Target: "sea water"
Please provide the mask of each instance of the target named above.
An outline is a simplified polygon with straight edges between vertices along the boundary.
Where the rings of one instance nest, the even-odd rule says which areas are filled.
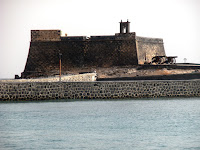
[[[58,102],[54,101],[35,102],[21,103],[23,102],[11,103],[0,103],[0,149],[3,150],[53,150],[57,149],[68,150],[121,150],[146,150],[150,149],[155,150],[163,149],[170,150],[200,150],[200,98],[181,98],[179,99],[146,99],[134,100],[100,101],[71,101],[63,100]]]

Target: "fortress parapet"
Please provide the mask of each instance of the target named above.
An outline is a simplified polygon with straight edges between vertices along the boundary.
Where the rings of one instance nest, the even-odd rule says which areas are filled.
[[[85,36],[64,36],[66,37],[61,37],[61,41],[83,41],[87,39],[87,37]]]

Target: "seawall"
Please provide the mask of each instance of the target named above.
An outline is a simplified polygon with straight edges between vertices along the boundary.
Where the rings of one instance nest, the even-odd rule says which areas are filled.
[[[200,80],[170,81],[171,80],[161,81],[157,81],[128,81],[106,82],[38,82],[16,83],[0,83],[0,100],[2,101],[33,100],[39,100],[60,99],[111,99],[134,98],[144,98],[167,97],[200,97]]]

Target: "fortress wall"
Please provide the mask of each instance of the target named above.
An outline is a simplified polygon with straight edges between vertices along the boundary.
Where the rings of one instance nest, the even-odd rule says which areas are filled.
[[[101,40],[97,41],[91,41],[87,42],[87,43],[84,50],[84,62],[86,66],[90,66],[93,65],[93,67],[108,67],[117,66],[132,65],[136,65],[137,63],[137,58],[135,42],[132,40]]]
[[[59,64],[59,59],[58,55],[55,59],[56,53],[57,55],[58,48],[55,42],[31,42],[28,56],[25,68],[25,71],[37,72],[46,72],[46,70],[54,69],[55,65],[59,66],[57,64],[58,62]],[[57,57],[57,63],[55,61]]]
[[[118,62],[121,64],[118,64],[124,66],[127,65],[137,65],[138,63],[137,55],[136,44],[134,40],[124,40],[120,41],[120,43],[119,51],[120,51]]]
[[[116,44],[115,41],[111,40],[105,40],[101,41],[90,41],[86,42],[84,50],[84,66],[93,67],[108,67],[114,65],[118,56],[117,52],[115,48]]]
[[[85,67],[107,67],[125,65],[137,65],[137,57],[136,48],[134,40],[103,40],[91,41],[93,40],[80,41],[74,40],[76,41],[54,41],[46,42],[31,42],[30,45],[29,53],[24,71],[22,74],[22,78],[36,77],[41,76],[49,76],[59,74],[59,50],[62,54],[62,72],[71,71],[74,69]]]
[[[136,43],[138,58],[138,64],[144,64],[145,61],[145,57],[147,62],[151,62],[152,58],[152,57],[157,56],[165,56],[165,52],[164,48],[163,39],[156,38],[152,38],[140,37],[136,36]]]
[[[84,46],[82,41],[67,41],[63,42],[59,41],[61,42],[31,42],[30,45],[29,53],[24,71],[22,74],[22,78],[33,77],[44,76],[48,76],[52,75],[59,74],[59,50],[62,54],[62,71],[66,71],[71,69],[75,67],[81,67],[81,66],[83,62],[83,50]]]
[[[33,100],[40,100],[61,99],[111,99],[134,98],[144,98],[167,97],[200,97],[200,80],[184,81],[173,81],[167,80],[165,81],[133,81],[111,82],[37,82],[15,83],[0,83],[0,100],[2,101]]]

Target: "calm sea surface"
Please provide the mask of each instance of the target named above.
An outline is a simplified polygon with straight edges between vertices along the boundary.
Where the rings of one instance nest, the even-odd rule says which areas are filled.
[[[184,98],[180,99],[160,99],[129,100],[107,101],[77,101],[69,102],[65,101],[55,102],[51,102],[47,101],[43,102],[32,102],[24,103],[20,102],[16,103],[0,103],[0,150],[44,150],[42,149],[51,150],[57,149],[76,150],[130,150],[134,149],[139,150],[146,150],[150,149],[155,150],[163,149],[170,150],[200,150],[200,98]]]

